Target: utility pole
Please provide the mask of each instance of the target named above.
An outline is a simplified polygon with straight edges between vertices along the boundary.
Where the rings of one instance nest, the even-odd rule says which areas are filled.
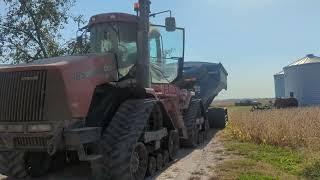
[[[139,6],[138,15],[139,19],[138,26],[138,57],[136,69],[136,74],[137,86],[143,88],[147,88],[151,86],[150,70],[150,66],[149,41],[149,26],[150,4],[151,4],[150,0],[139,0]]]

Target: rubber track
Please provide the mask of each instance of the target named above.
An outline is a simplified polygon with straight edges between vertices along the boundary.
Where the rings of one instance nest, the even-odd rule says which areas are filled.
[[[196,121],[198,110],[200,107],[201,100],[199,99],[192,99],[189,106],[188,110],[183,114],[183,118],[185,125],[187,129],[188,134],[190,134],[196,123]],[[193,142],[189,139],[182,141],[182,145],[186,147],[190,147],[195,146],[191,143]]]
[[[147,125],[148,120],[153,108],[154,104],[156,104],[156,100],[151,99],[149,100],[129,100],[123,103],[119,108],[117,112],[109,125],[105,131],[99,144],[100,147],[105,158],[101,161],[99,166],[100,170],[99,177],[96,179],[105,179],[130,180],[130,163],[131,153],[135,144],[137,143]]]
[[[24,153],[22,152],[17,152],[13,151],[11,152],[0,152],[0,173],[7,176],[17,178],[22,178],[27,176],[26,169],[25,171],[24,157]]]
[[[189,129],[193,127],[196,122],[196,117],[198,112],[198,108],[200,108],[200,103],[201,103],[200,99],[192,99],[189,106],[188,110],[183,114],[183,118],[187,129]]]

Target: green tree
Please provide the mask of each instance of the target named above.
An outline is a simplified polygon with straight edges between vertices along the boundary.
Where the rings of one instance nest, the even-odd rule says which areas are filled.
[[[63,55],[71,52],[68,49],[76,46],[75,40],[70,40],[68,41],[63,38],[61,32],[70,21],[82,21],[80,16],[75,19],[70,12],[70,8],[75,5],[75,0],[2,0],[5,7],[5,12],[0,19],[0,61],[4,62],[19,63],[23,62],[27,63],[39,59]]]

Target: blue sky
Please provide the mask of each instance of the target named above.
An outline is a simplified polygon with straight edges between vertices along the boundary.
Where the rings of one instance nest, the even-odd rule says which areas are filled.
[[[221,62],[225,67],[229,73],[228,82],[228,90],[220,94],[218,98],[222,99],[229,98],[264,97],[274,97],[273,74],[281,70],[282,67],[299,58],[311,53],[319,56],[320,40],[320,25],[319,21],[320,13],[319,9],[320,5],[320,0],[152,0],[152,12],[170,9],[173,10],[173,15],[176,17],[177,25],[186,28],[186,61],[200,61]],[[136,0],[76,0],[76,6],[72,10],[73,14],[84,14],[86,19],[95,14],[106,12],[122,12],[133,13],[133,4]],[[75,36],[75,26],[69,25],[66,35],[71,37]],[[162,23],[164,18],[161,16],[151,21],[158,23]]]

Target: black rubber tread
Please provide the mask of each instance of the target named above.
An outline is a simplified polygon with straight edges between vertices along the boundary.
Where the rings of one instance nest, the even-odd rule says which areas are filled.
[[[183,147],[189,147],[193,148],[197,146],[198,136],[198,131],[196,125],[196,120],[197,116],[201,110],[201,100],[199,99],[192,99],[190,103],[189,107],[185,113],[183,113],[183,118],[185,125],[186,126],[188,135],[190,138],[181,140],[181,143]]]
[[[153,99],[140,100],[129,100],[123,103],[119,108],[117,112],[103,134],[101,139],[98,144],[100,148],[100,152],[103,156],[103,158],[99,160],[92,162],[92,169],[96,179],[111,179],[124,180],[135,179],[131,177],[130,168],[130,163],[131,154],[135,145],[138,141],[143,132],[144,129],[147,125],[148,119],[153,108],[157,101]]]
[[[168,150],[164,150],[162,154],[163,156],[163,163],[165,167],[169,164],[170,160],[169,154]]]
[[[10,152],[0,152],[0,174],[7,175],[5,176],[16,178],[23,178],[27,176],[27,173],[25,168],[24,153],[25,152],[20,152],[12,151]]]
[[[25,166],[27,173],[28,174],[32,177],[40,177],[48,173],[49,170],[51,165],[52,159],[52,158],[48,153],[44,152],[26,152],[25,155]]]
[[[155,157],[151,156],[149,156],[148,164],[147,175],[150,176],[154,176],[156,172],[156,161]]]
[[[162,169],[163,167],[163,157],[161,153],[157,153],[156,158],[157,169],[158,171]]]
[[[151,130],[158,130],[162,128],[163,126],[163,116],[161,108],[159,105],[155,105],[153,109],[149,119],[151,127],[148,128]]]
[[[209,138],[209,134],[210,126],[208,118],[206,116],[205,121],[205,127],[204,136],[204,140],[207,140]]]
[[[176,157],[178,153],[178,151],[180,147],[179,135],[177,131],[178,130],[171,130],[169,133],[169,134],[165,139],[163,146],[164,148],[168,150],[169,154],[169,158],[172,160],[174,160]]]
[[[209,122],[211,128],[215,128],[222,129],[226,127],[226,122],[228,118],[228,116],[224,108],[211,108],[209,109],[207,114]]]
[[[66,155],[66,153],[64,152],[58,152],[54,154],[51,158],[52,159],[51,162],[50,171],[55,171],[59,170],[64,169],[67,164]]]
[[[205,137],[205,132],[204,131],[200,131],[198,137],[198,144],[200,144],[200,145],[204,143],[204,137],[205,139],[204,135]]]

